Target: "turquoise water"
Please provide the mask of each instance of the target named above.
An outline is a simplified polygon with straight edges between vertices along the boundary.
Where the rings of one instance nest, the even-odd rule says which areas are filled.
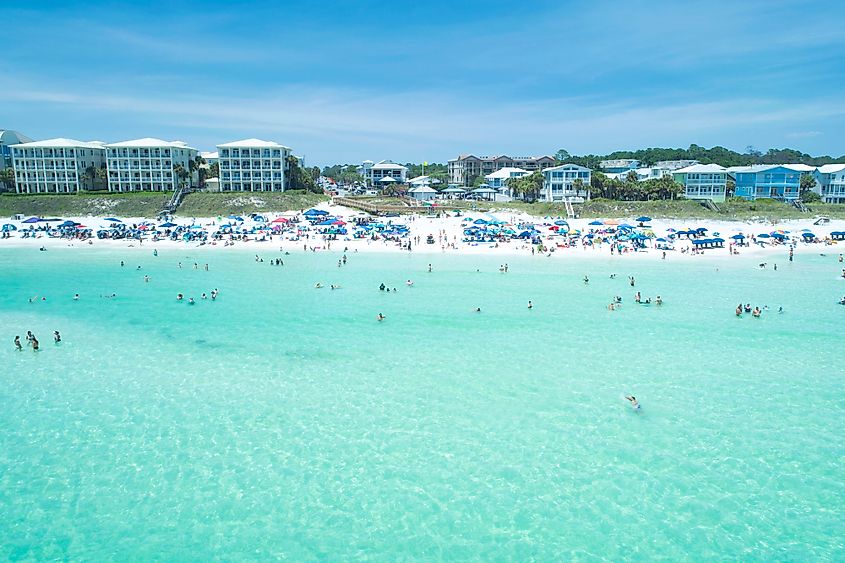
[[[793,265],[779,259],[779,270],[759,270],[751,259],[673,261],[509,259],[510,273],[497,272],[503,258],[351,254],[348,265],[337,268],[338,253],[286,255],[284,268],[254,262],[252,252],[115,250],[57,248],[41,254],[33,249],[0,249],[0,558],[5,559],[344,559],[643,559],[842,560],[845,556],[845,437],[845,307],[834,304],[845,292],[835,257],[799,252]],[[41,342],[41,352],[15,352],[11,339],[31,328]],[[733,317],[738,302],[770,306],[761,319]],[[216,287],[222,291],[216,302],[176,303],[176,292],[195,297]],[[663,307],[634,305],[634,291],[665,299]],[[635,393],[644,409],[634,413],[622,396]],[[620,312],[605,309],[614,294],[625,298]],[[317,282],[343,285],[339,290],[313,288]],[[50,335],[58,328],[64,341],[56,347]],[[381,281],[399,292],[379,292]]]

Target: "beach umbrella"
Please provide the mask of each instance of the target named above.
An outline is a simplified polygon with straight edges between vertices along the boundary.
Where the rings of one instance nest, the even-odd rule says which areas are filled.
[[[636,219],[637,222],[648,222],[652,220],[650,217],[645,216],[641,216]]]
[[[605,225],[614,226],[618,225],[619,224],[618,221],[614,220],[608,220],[604,222]]]
[[[766,233],[762,233],[762,234],[757,235],[757,238],[771,238],[771,235],[770,235]]]
[[[811,232],[805,232],[801,235],[805,238],[816,238],[816,236]]]
[[[618,226],[619,229],[623,229],[630,230],[634,228],[634,227],[628,224],[622,224]]]
[[[177,226],[177,224],[171,222],[167,222],[162,224],[158,227],[163,228],[172,228]]]
[[[288,218],[280,217],[275,219],[270,223],[285,223],[289,222]]]
[[[230,219],[238,221],[244,221],[243,217],[242,217],[235,215],[230,215],[229,214],[228,219]]]
[[[735,240],[741,240],[745,238],[745,236],[740,233],[740,234],[733,235],[731,238]]]
[[[16,226],[12,224],[5,224],[1,227],[3,232],[13,231],[18,230]]]
[[[109,217],[104,219],[106,221],[118,223],[122,223],[121,219]]]
[[[588,225],[593,226],[600,226],[605,224],[601,221],[596,220],[589,223]]]
[[[78,224],[72,221],[68,220],[59,225],[59,227],[72,227],[77,225]]]
[[[24,220],[23,223],[30,224],[38,223],[40,220],[39,218],[35,217],[31,217],[31,218]]]
[[[559,220],[554,222],[554,224],[558,226],[568,226],[568,224],[566,221],[562,220]]]
[[[677,232],[677,230],[673,228],[667,228],[666,230],[667,232],[671,232],[672,233]]]

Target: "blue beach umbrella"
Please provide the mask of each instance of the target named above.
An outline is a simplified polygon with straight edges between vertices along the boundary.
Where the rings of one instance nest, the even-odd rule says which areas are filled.
[[[731,238],[735,240],[741,240],[745,238],[745,236],[741,234],[735,234],[737,235],[733,235]]]
[[[40,220],[39,218],[35,217],[31,217],[31,218],[24,220],[23,223],[30,224],[38,223]]]
[[[118,223],[122,223],[121,219],[111,217],[103,219],[106,221]]]
[[[815,234],[814,234],[811,232],[805,232],[801,235],[805,238],[816,238]]]
[[[601,221],[596,220],[589,223],[588,224],[588,225],[593,226],[600,226],[605,224]]]
[[[163,228],[170,228],[175,227],[178,225],[176,224],[171,222],[167,222],[162,224],[158,227]]]
[[[770,235],[766,233],[762,233],[757,236],[757,238],[771,238],[771,235]]]
[[[651,221],[652,219],[649,217],[645,216],[641,216],[636,219],[637,222],[642,222],[642,223]]]
[[[568,224],[566,221],[562,220],[559,220],[554,222],[554,225],[559,226],[568,226]]]

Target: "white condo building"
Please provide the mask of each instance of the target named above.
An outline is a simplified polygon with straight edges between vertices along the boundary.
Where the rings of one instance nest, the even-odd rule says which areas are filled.
[[[89,177],[87,170],[91,168],[100,169],[105,167],[105,149],[103,143],[78,141],[72,139],[59,138],[48,140],[11,145],[13,165],[18,193],[72,193],[93,188],[94,179]]]
[[[247,139],[218,145],[217,149],[220,174],[220,191],[284,191],[286,187],[286,179],[289,168],[287,159],[291,154],[291,149],[278,143],[256,139]]]
[[[168,141],[152,138],[140,139],[108,144],[106,146],[109,191],[116,192],[145,191],[173,191],[179,187],[180,181],[174,169],[178,164],[188,173],[191,169],[191,162],[196,158],[198,151],[180,141]]]

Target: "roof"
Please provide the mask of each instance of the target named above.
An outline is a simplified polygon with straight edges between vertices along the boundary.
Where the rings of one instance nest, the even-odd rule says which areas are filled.
[[[845,164],[826,164],[817,168],[820,173],[834,173],[839,172],[845,170]]]
[[[589,168],[574,164],[570,163],[569,164],[565,164],[554,167],[547,168],[542,171],[544,174],[549,171],[570,170],[586,171],[590,171]]]
[[[199,153],[199,155],[203,158],[207,160],[210,159],[218,159],[219,157],[219,153],[217,152],[210,152],[204,151]]]
[[[272,141],[267,141],[254,138],[246,139],[217,145],[218,148],[279,148],[290,149],[290,148]]]
[[[775,169],[778,168],[784,168],[798,172],[810,172],[815,170],[815,168],[811,166],[803,164],[757,164],[759,165],[741,166],[728,167],[728,172],[747,173],[757,173]]]
[[[512,174],[519,174],[526,175],[530,173],[523,169],[515,167],[504,167],[484,177],[490,179],[506,179],[512,177]]]
[[[106,147],[111,148],[125,147],[142,148],[155,148],[160,147],[183,148],[193,150],[197,150],[192,147],[187,146],[187,144],[181,141],[166,141],[154,138],[143,138],[107,144]]]
[[[437,193],[437,190],[434,189],[428,186],[422,186],[414,188],[408,191],[415,193]]]
[[[386,161],[381,161],[373,166],[372,169],[376,170],[377,169],[407,169],[405,166],[385,160]]]
[[[689,166],[675,170],[674,173],[726,173],[727,169],[717,164],[694,164],[696,165]]]
[[[10,130],[0,130],[0,144],[11,145],[18,144],[34,142],[32,139],[16,131]]]
[[[95,141],[80,141],[72,139],[62,138],[56,138],[41,141],[22,143],[12,146],[23,148],[37,148],[41,147],[46,148],[59,148],[63,147],[78,148],[89,148],[104,149],[103,143]]]

